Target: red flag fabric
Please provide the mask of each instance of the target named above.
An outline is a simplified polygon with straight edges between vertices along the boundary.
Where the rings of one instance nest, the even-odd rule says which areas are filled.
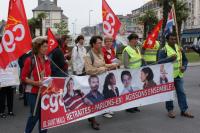
[[[102,9],[103,25],[103,29],[104,35],[113,37],[113,39],[115,39],[118,32],[121,26],[121,23],[117,16],[116,16],[105,0],[102,0]]]
[[[22,0],[10,0],[8,14],[8,18],[5,29],[5,32],[2,38],[2,40],[0,46],[0,68],[6,68],[7,65],[11,62],[17,59],[22,55],[25,53],[27,53],[31,48],[31,43],[32,41],[28,25],[24,7],[23,2]]]
[[[48,36],[47,34],[48,38],[48,49],[47,54],[51,53],[53,49],[55,49],[58,45],[58,43],[50,28],[48,28],[48,34],[47,32]]]
[[[162,18],[154,28],[151,33],[152,34],[149,34],[143,46],[145,48],[150,48],[150,49],[154,47],[156,43],[155,43],[157,38],[158,38],[159,33],[162,26],[163,20]]]

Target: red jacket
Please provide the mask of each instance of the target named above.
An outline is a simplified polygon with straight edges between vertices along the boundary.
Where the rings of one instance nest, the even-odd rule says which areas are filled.
[[[106,64],[112,64],[112,60],[116,58],[116,54],[115,53],[114,48],[111,48],[111,52],[110,54],[104,46],[102,49],[103,56],[104,54],[104,59]]]
[[[26,78],[27,78],[31,79],[35,81],[39,81],[39,79],[36,67],[36,63],[34,63],[34,66],[31,73],[30,78],[29,75],[32,63],[32,57],[28,57],[25,61],[24,66],[22,70],[22,72],[21,76],[22,82],[25,82]],[[44,70],[44,77],[49,77],[51,75],[51,71],[50,62],[47,58],[45,61],[44,66],[42,64],[40,58],[36,57],[36,58],[38,65],[39,72],[42,72],[40,71]],[[33,86],[28,84],[26,85],[26,89],[25,91],[29,93],[37,94],[39,89],[39,87]]]

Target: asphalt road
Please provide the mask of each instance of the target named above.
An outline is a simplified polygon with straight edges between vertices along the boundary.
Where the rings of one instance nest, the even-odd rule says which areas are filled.
[[[92,133],[96,132],[101,133],[199,133],[200,131],[200,85],[199,87],[200,81],[200,66],[190,67],[189,68],[185,75],[185,88],[188,100],[189,107],[191,112],[195,115],[195,118],[193,119],[184,118],[180,116],[180,112],[176,101],[175,106],[175,110],[177,115],[175,119],[171,119],[167,117],[167,113],[165,109],[165,103],[159,103],[142,107],[140,107],[141,111],[140,113],[131,114],[124,111],[116,112],[114,117],[111,119],[107,119],[101,116],[97,117],[97,119],[101,125],[101,130],[97,131],[92,130],[88,124],[87,120],[83,120],[79,122],[74,123],[52,129],[49,130],[48,133]],[[14,117],[8,117],[5,119],[0,118],[0,133],[23,133],[26,122],[28,115],[29,109],[28,107],[24,107],[22,101],[18,100],[18,96],[16,94],[14,104],[14,113],[17,115]],[[35,126],[34,133],[38,133],[38,126]]]

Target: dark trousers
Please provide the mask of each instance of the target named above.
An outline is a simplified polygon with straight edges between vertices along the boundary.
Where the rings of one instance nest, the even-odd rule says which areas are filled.
[[[5,110],[6,100],[7,98],[7,102],[8,112],[13,112],[13,103],[14,91],[14,87],[13,89],[10,85],[9,87],[5,87],[1,88],[0,93],[0,113],[5,113]]]
[[[33,114],[36,102],[37,96],[36,94],[32,94],[28,93],[30,94],[26,94],[27,98],[26,96],[28,104],[30,107],[30,114],[28,118],[28,120],[26,126],[25,133],[31,133],[35,126],[38,121],[39,121],[38,125],[39,133],[47,133],[47,130],[41,130],[41,119],[40,115],[41,117],[40,113],[41,115],[40,111],[41,107],[40,106],[40,100],[39,102],[35,116],[33,116]]]

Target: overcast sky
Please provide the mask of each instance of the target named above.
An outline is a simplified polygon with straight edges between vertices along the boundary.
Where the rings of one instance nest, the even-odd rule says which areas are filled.
[[[68,18],[69,16],[69,29],[71,32],[72,33],[73,26],[72,23],[75,22],[76,24],[76,33],[80,33],[81,27],[83,27],[89,25],[89,10],[93,10],[93,12],[91,12],[91,25],[95,25],[100,22],[102,21],[101,10],[101,0],[58,0],[58,6],[59,6],[63,9],[64,13]],[[148,1],[149,0],[107,0],[107,2],[115,13],[116,14],[121,14],[125,15],[126,14],[130,14],[132,10],[133,10],[140,7],[142,5]],[[23,0],[24,2],[26,13],[28,18],[30,18],[33,16],[32,9],[36,7],[37,7],[38,1],[39,0]],[[9,0],[0,0],[0,20],[2,19],[7,20],[7,16],[8,6]]]

